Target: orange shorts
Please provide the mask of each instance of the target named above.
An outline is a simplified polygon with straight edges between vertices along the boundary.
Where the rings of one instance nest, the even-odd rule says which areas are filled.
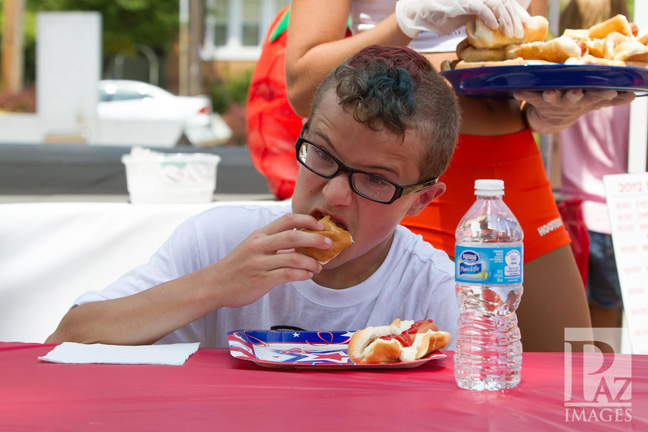
[[[445,250],[449,256],[454,257],[455,231],[460,220],[475,200],[474,191],[474,183],[476,179],[503,179],[505,186],[504,201],[512,211],[520,223],[524,232],[524,261],[528,262],[559,247],[570,243],[570,237],[563,225],[550,184],[546,176],[541,154],[530,131],[525,130],[517,133],[500,136],[482,136],[460,135],[457,147],[448,169],[439,179],[447,185],[446,192],[416,216],[406,218],[400,223],[421,236],[438,249]]]

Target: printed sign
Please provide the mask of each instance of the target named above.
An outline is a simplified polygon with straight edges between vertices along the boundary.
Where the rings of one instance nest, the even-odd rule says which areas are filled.
[[[612,231],[612,235],[625,312],[628,321],[630,345],[634,354],[648,354],[648,173],[609,175],[603,177],[606,194],[606,198]]]

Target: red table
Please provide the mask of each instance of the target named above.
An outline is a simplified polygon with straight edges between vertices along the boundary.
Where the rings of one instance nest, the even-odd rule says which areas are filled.
[[[566,420],[564,380],[565,380],[564,353],[524,353],[523,380],[517,388],[500,392],[475,392],[459,389],[454,383],[452,353],[446,359],[431,361],[417,368],[401,370],[304,370],[268,369],[247,361],[232,358],[226,349],[201,349],[182,366],[126,365],[79,365],[46,363],[36,358],[52,350],[53,345],[0,342],[0,430],[125,431],[129,430],[176,431],[190,430],[239,431],[264,430],[371,431],[418,430],[451,431],[480,430],[491,431],[648,431],[648,356],[605,355],[606,360],[631,362],[631,386],[622,394],[629,397],[631,421],[624,417],[608,419],[604,406],[599,404],[588,409],[598,411],[597,418]],[[582,377],[576,373],[572,380],[575,395],[582,391]],[[570,356],[576,365],[584,358],[582,353]],[[617,368],[616,375],[625,374]]]

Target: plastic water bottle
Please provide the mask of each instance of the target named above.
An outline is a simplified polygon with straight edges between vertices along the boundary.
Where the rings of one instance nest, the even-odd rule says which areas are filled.
[[[455,378],[459,387],[474,390],[498,390],[515,387],[520,381],[522,358],[522,347],[516,313],[523,291],[523,232],[516,218],[503,201],[504,185],[503,180],[476,180],[475,185],[476,200],[462,219],[456,231],[455,261],[456,271],[455,275],[457,299],[460,307],[459,330],[455,351]]]

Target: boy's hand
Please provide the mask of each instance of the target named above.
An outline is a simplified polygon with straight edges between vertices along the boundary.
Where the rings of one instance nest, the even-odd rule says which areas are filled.
[[[320,272],[322,267],[316,260],[295,251],[296,247],[312,247],[325,249],[331,246],[331,240],[323,235],[298,231],[301,229],[320,230],[324,228],[313,216],[292,213],[283,216],[265,227],[256,230],[221,260],[203,269],[208,277],[213,281],[219,307],[241,307],[255,302],[277,285],[293,281],[312,279],[314,273]]]

